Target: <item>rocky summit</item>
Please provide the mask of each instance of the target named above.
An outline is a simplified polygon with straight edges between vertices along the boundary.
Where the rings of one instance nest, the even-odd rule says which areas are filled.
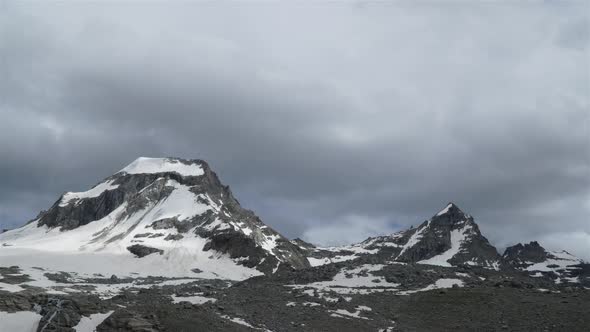
[[[394,234],[368,238],[360,243],[337,247],[319,247],[300,239],[289,240],[266,224],[253,212],[243,208],[205,161],[173,158],[140,158],[86,191],[64,193],[51,207],[23,226],[0,233],[0,331],[385,331],[586,331],[590,323],[590,265],[568,253],[548,251],[536,242],[511,246],[502,254],[483,236],[474,218],[451,202],[427,220],[411,228]]]

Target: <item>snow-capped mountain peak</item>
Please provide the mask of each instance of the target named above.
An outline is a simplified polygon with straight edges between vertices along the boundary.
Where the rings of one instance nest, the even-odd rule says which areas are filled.
[[[373,256],[380,260],[393,261],[404,263],[414,263],[445,266],[468,265],[494,269],[498,269],[500,265],[500,257],[496,250],[480,232],[479,228],[472,217],[460,210],[456,204],[449,203],[430,219],[415,227],[387,236],[372,237],[358,244],[336,248],[306,248],[310,252],[312,265],[318,265],[352,259],[364,256]]]
[[[441,210],[430,219],[435,222],[450,223],[460,223],[466,221],[473,221],[473,218],[469,215],[465,213],[455,204],[451,202],[446,205],[446,207]]]
[[[85,192],[67,192],[50,208],[24,227],[0,235],[0,242],[15,247],[77,253],[105,253],[139,257],[150,256],[150,261],[155,256],[170,262],[181,259],[186,271],[211,271],[218,274],[225,273],[215,267],[234,265],[241,272],[236,275],[220,276],[238,280],[246,276],[276,271],[280,264],[287,264],[296,268],[310,266],[298,248],[277,232],[263,223],[253,212],[242,208],[227,186],[223,185],[207,163],[201,160],[189,160],[173,158],[140,158]]]
[[[446,207],[437,213],[435,216],[440,216],[448,213],[452,210],[458,209],[458,208],[454,203],[450,202],[451,203],[448,203]]]

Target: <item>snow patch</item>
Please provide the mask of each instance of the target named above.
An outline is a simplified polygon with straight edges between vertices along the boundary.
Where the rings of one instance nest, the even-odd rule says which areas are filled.
[[[348,311],[343,309],[329,310],[327,311],[333,313],[329,316],[343,318],[349,318],[347,317],[354,318],[368,320],[370,319],[366,317],[363,317],[359,314],[361,314],[363,310],[358,310],[358,307],[357,309],[354,313],[353,311],[352,313]]]
[[[96,327],[99,325],[115,311],[110,311],[106,313],[101,313],[93,314],[88,317],[83,316],[80,321],[77,325],[73,327],[76,332],[92,332],[96,331]]]
[[[427,291],[436,289],[449,288],[454,287],[452,286],[457,285],[458,287],[462,287],[464,286],[464,282],[463,281],[459,279],[455,279],[443,278],[444,279],[439,279],[433,284],[427,286],[427,287],[420,289],[414,290],[402,291],[397,294],[402,295],[407,295],[419,292]]]
[[[209,302],[215,303],[218,300],[214,298],[210,298],[198,295],[181,297],[172,295],[171,298],[172,296],[173,303],[188,302],[189,302],[193,304],[203,304]]]
[[[440,216],[446,214],[452,206],[454,204],[450,203],[445,207],[445,208],[437,213],[436,216]]]
[[[451,259],[462,250],[461,248],[472,228],[470,224],[461,229],[455,230],[450,231],[451,243],[451,248],[439,255],[430,258],[425,260],[419,261],[416,263],[422,264],[442,266],[451,267],[452,265],[447,261]]]
[[[316,291],[320,297],[328,301],[331,300],[322,293],[353,294],[368,294],[376,292],[382,292],[396,289],[400,284],[387,282],[384,277],[372,274],[374,272],[381,271],[384,265],[371,265],[367,264],[353,269],[343,269],[329,281],[323,281],[304,284],[286,285],[296,289],[305,289],[303,292],[313,297]],[[335,303],[338,299],[334,299]]]
[[[200,176],[204,174],[204,172],[200,164],[186,164],[174,159],[164,158],[152,158],[140,157],[118,173],[137,174],[148,174],[172,172],[178,173],[182,176]]]
[[[24,290],[23,288],[17,285],[13,284],[4,283],[0,282],[0,290],[9,292],[14,293],[19,292]]]
[[[109,180],[99,184],[87,191],[83,192],[68,192],[63,195],[61,200],[59,206],[64,207],[71,203],[73,201],[78,201],[84,199],[97,197],[106,191],[117,189],[120,185],[113,185],[114,180]]]
[[[556,272],[554,273],[559,274],[557,270],[561,270],[569,268],[573,268],[572,265],[576,265],[581,263],[580,259],[566,252],[549,252],[555,258],[549,258],[542,262],[533,264],[527,267],[526,270],[529,271]]]
[[[397,257],[401,257],[403,253],[418,243],[423,236],[423,232],[430,227],[430,219],[425,226],[415,231],[412,235],[408,240],[406,244],[405,244],[400,252]]]
[[[0,325],[1,331],[36,332],[37,328],[42,316],[34,312],[28,311],[21,311],[13,313],[0,312]]]

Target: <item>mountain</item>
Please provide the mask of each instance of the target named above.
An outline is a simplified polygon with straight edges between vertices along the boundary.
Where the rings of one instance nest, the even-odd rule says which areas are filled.
[[[302,250],[307,250],[312,265],[318,265],[349,260],[362,256],[371,256],[383,263],[392,262],[413,263],[443,266],[452,266],[467,265],[499,270],[502,258],[497,251],[481,233],[473,218],[459,209],[454,203],[449,203],[446,207],[431,218],[416,227],[387,236],[382,236],[370,238],[358,244],[348,246],[331,248],[315,248],[311,249],[298,244]]]
[[[518,244],[507,248],[503,256],[503,260],[506,265],[519,270],[528,272],[533,277],[548,277],[552,279],[557,283],[567,282],[574,283],[579,283],[585,274],[590,274],[590,268],[584,261],[576,257],[565,251],[558,252],[552,251],[548,251],[535,241],[525,244]]]
[[[309,267],[308,262],[297,246],[293,245],[283,236],[265,224],[251,211],[242,208],[227,186],[223,185],[207,163],[201,160],[188,160],[173,158],[139,158],[126,167],[84,192],[67,192],[58,199],[53,206],[22,228],[0,234],[0,242],[7,246],[57,252],[66,252],[108,253],[135,257],[140,260],[152,255],[149,260],[164,260],[185,267],[184,271],[211,271],[229,279],[241,279],[246,276],[276,271],[281,263],[297,268]],[[227,269],[210,269],[216,265],[225,265]]]

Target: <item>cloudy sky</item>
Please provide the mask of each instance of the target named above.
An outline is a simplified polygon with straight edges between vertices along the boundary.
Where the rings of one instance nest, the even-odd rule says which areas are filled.
[[[0,224],[15,228],[55,202],[63,191],[83,191],[140,156],[171,156],[206,159],[245,206],[254,210],[269,224],[289,237],[301,237],[319,244],[349,243],[376,234],[389,233],[424,221],[451,201],[474,216],[491,242],[500,248],[518,242],[535,240],[552,249],[563,248],[590,260],[590,15],[587,1],[516,1],[396,2],[381,4],[360,2],[287,5],[267,2],[163,3],[92,4],[74,1],[48,5],[0,1]]]

